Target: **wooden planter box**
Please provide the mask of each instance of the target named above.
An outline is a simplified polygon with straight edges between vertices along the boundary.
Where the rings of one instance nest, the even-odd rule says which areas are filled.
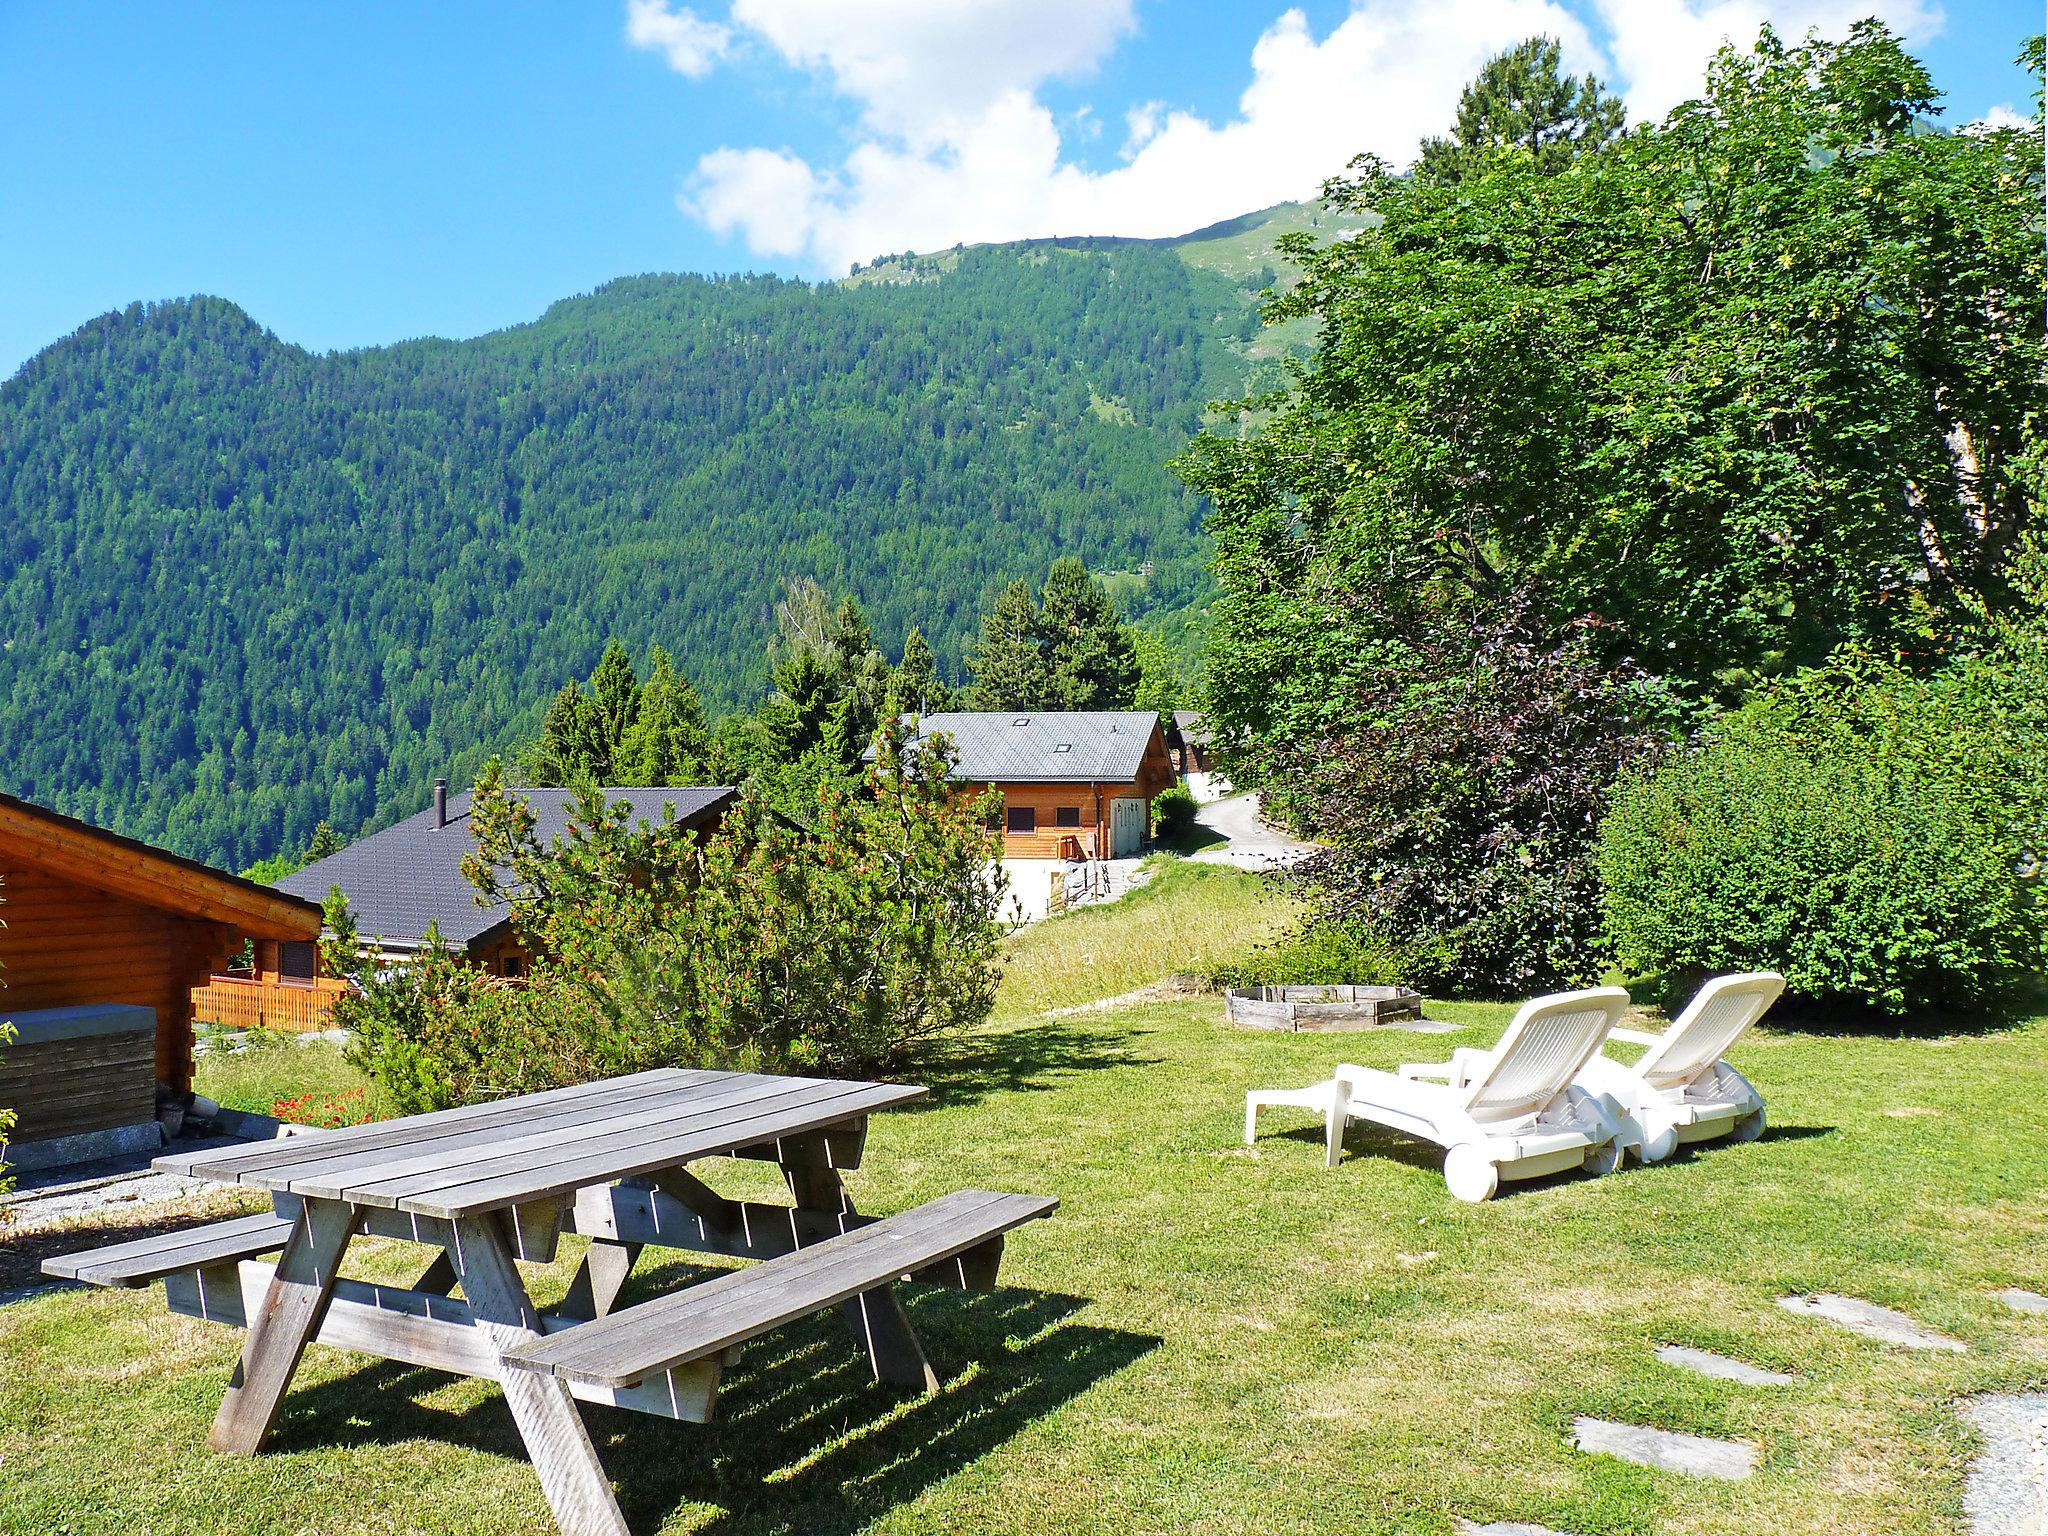
[[[1418,993],[1392,985],[1293,985],[1230,989],[1225,992],[1227,1017],[1241,1027],[1290,1031],[1358,1031],[1422,1019],[1422,999]]]
[[[16,1144],[37,1143],[155,1122],[155,1009],[132,1005],[100,1004],[0,1013],[15,1029],[15,1043],[0,1048],[0,1105],[17,1110],[17,1122],[9,1138]]]

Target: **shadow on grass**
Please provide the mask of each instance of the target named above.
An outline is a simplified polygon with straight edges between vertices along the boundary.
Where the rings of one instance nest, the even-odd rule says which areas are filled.
[[[1186,856],[1207,848],[1223,846],[1230,840],[1222,833],[1198,821],[1174,833],[1154,837],[1149,844],[1153,849]]]
[[[985,1456],[1030,1424],[1151,1352],[1158,1337],[1074,1324],[1083,1298],[1018,1290],[961,1292],[913,1286],[899,1292],[942,1381],[928,1397],[878,1385],[837,1313],[811,1318],[752,1345],[726,1375],[711,1424],[688,1424],[585,1403],[584,1418],[634,1532],[654,1531],[686,1505],[711,1507],[700,1529],[739,1536],[849,1536]],[[448,1380],[439,1373],[384,1362],[289,1397],[270,1447],[281,1452],[432,1438],[523,1461],[526,1453],[500,1396],[454,1411],[419,1401]]]
[[[948,1104],[971,1103],[993,1094],[1052,1090],[1072,1076],[1108,1067],[1132,1068],[1158,1065],[1157,1059],[1135,1056],[1125,1046],[1133,1031],[1097,1022],[1082,1030],[1055,1020],[973,1036],[929,1057],[918,1065],[912,1076],[932,1091],[927,1099],[892,1113],[916,1112]]]

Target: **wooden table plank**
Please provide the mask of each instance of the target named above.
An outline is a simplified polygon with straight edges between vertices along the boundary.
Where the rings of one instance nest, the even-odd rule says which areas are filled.
[[[452,1218],[501,1208],[686,1163],[697,1158],[729,1154],[734,1149],[801,1134],[925,1096],[925,1088],[908,1085],[850,1083],[833,1085],[840,1091],[784,1109],[752,1116],[721,1118],[695,1128],[644,1133],[629,1143],[606,1145],[579,1156],[538,1162],[530,1169],[479,1180],[451,1179],[439,1189],[416,1191],[394,1201],[399,1210]],[[369,1203],[382,1203],[382,1198],[365,1197]]]
[[[724,1073],[666,1068],[542,1092],[354,1127],[311,1132],[247,1146],[166,1155],[153,1160],[154,1169],[229,1183],[241,1181],[243,1174],[345,1150],[375,1150],[434,1136],[446,1127],[532,1125],[536,1112],[592,1099],[604,1099],[632,1086],[646,1084],[668,1085],[717,1079]]]
[[[403,1158],[425,1157],[463,1147],[491,1146],[509,1137],[564,1133],[588,1123],[665,1104],[681,1105],[721,1086],[716,1080],[680,1082],[645,1081],[643,1075],[619,1082],[632,1084],[612,1095],[548,1107],[528,1117],[483,1125],[461,1124],[438,1126],[432,1136],[415,1136],[393,1145],[371,1148],[308,1149],[307,1155],[245,1172],[239,1182],[276,1189],[295,1189],[312,1181],[322,1181],[321,1187],[331,1187],[349,1169],[371,1166]]]
[[[404,1193],[418,1180],[430,1188],[447,1181],[448,1170],[465,1171],[517,1166],[521,1157],[561,1155],[644,1129],[689,1123],[721,1115],[731,1106],[764,1098],[793,1096],[808,1091],[805,1081],[736,1073],[715,1084],[694,1084],[675,1092],[663,1092],[602,1107],[586,1106],[569,1122],[553,1122],[531,1131],[502,1126],[480,1141],[466,1137],[405,1145],[342,1160],[330,1168],[290,1166],[253,1176],[247,1180],[305,1196],[344,1199],[387,1206],[394,1202],[376,1197],[379,1192]]]

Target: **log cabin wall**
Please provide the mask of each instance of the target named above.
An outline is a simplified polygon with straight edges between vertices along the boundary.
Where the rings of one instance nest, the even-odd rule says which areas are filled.
[[[227,959],[240,940],[225,923],[182,917],[34,867],[0,850],[0,973],[0,1018],[10,1011],[114,1002],[148,1006],[157,1012],[155,1067],[157,1079],[182,1090],[190,1087],[192,1030],[191,990]]]

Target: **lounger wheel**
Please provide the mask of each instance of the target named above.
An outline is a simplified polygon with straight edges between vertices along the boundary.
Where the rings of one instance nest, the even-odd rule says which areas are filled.
[[[1620,1165],[1623,1154],[1619,1141],[1611,1140],[1591,1150],[1583,1166],[1586,1173],[1594,1177],[1601,1177],[1614,1172]]]
[[[1761,1137],[1766,1127],[1766,1112],[1762,1106],[1742,1117],[1735,1122],[1731,1132],[1732,1141],[1740,1143],[1755,1141]]]
[[[1678,1135],[1675,1127],[1665,1126],[1645,1136],[1639,1151],[1640,1160],[1645,1164],[1659,1163],[1670,1157],[1678,1145]]]
[[[1498,1190],[1500,1179],[1498,1165],[1479,1148],[1467,1144],[1451,1147],[1446,1159],[1444,1172],[1449,1191],[1458,1200],[1468,1203],[1481,1203],[1491,1199]]]

